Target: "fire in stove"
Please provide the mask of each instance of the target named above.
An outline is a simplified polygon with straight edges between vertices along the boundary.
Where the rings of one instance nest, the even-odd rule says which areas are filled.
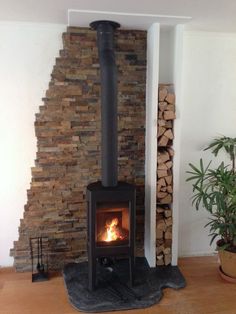
[[[129,240],[129,209],[128,204],[126,205],[108,204],[109,205],[100,204],[97,209],[97,220],[96,218],[97,226],[96,225],[97,233],[97,246],[117,245],[121,245],[126,244]]]
[[[103,236],[104,241],[108,242],[118,240],[123,240],[124,238],[124,237],[121,232],[119,227],[118,226],[118,222],[119,224],[118,218],[114,218],[110,221],[106,221],[106,231],[104,237]]]
[[[111,220],[107,220],[106,223],[105,228],[104,226],[105,231],[101,233],[102,234],[98,236],[99,241],[103,241],[108,242],[122,240],[127,240],[128,238],[128,230],[125,229],[119,226],[119,219],[116,217]]]

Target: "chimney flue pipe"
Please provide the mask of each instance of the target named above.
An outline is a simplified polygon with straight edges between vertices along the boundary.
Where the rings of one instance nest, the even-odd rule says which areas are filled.
[[[97,30],[97,41],[100,67],[101,87],[101,125],[102,131],[101,154],[102,177],[101,179],[103,187],[112,187],[117,186],[118,178],[118,157],[117,148],[118,144],[117,121],[117,71],[115,59],[114,44],[114,30],[120,26],[118,23],[110,21],[102,21],[91,22],[90,27]]]

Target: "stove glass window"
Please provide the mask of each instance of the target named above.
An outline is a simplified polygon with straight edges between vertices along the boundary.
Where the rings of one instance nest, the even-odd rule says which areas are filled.
[[[129,244],[130,217],[129,212],[130,212],[129,207],[129,202],[103,202],[97,203],[96,216],[96,247],[109,246],[121,246]]]

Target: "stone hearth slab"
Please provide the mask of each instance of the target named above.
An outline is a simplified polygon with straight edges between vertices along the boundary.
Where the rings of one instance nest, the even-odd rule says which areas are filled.
[[[64,279],[68,294],[69,300],[73,307],[80,311],[89,312],[99,312],[143,308],[148,307],[160,301],[163,294],[161,290],[167,287],[177,289],[185,287],[185,280],[177,266],[160,266],[153,268],[149,267],[145,258],[136,258],[135,275],[135,281],[134,286],[130,289],[129,282],[129,273],[128,260],[118,260],[109,267],[104,267],[97,263],[97,289],[91,293],[88,289],[88,266],[87,262],[67,264],[64,268],[63,273]]]

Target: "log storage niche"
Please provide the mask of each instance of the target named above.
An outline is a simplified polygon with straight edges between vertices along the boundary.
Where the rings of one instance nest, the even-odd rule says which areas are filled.
[[[172,147],[174,138],[173,129],[173,121],[175,118],[175,97],[173,85],[167,84],[165,85],[161,84],[159,85],[158,100],[158,133],[157,137],[158,145],[157,170],[157,204],[156,227],[156,250],[156,265],[167,265],[171,263],[172,226],[172,216],[173,182],[173,158],[174,152]]]

